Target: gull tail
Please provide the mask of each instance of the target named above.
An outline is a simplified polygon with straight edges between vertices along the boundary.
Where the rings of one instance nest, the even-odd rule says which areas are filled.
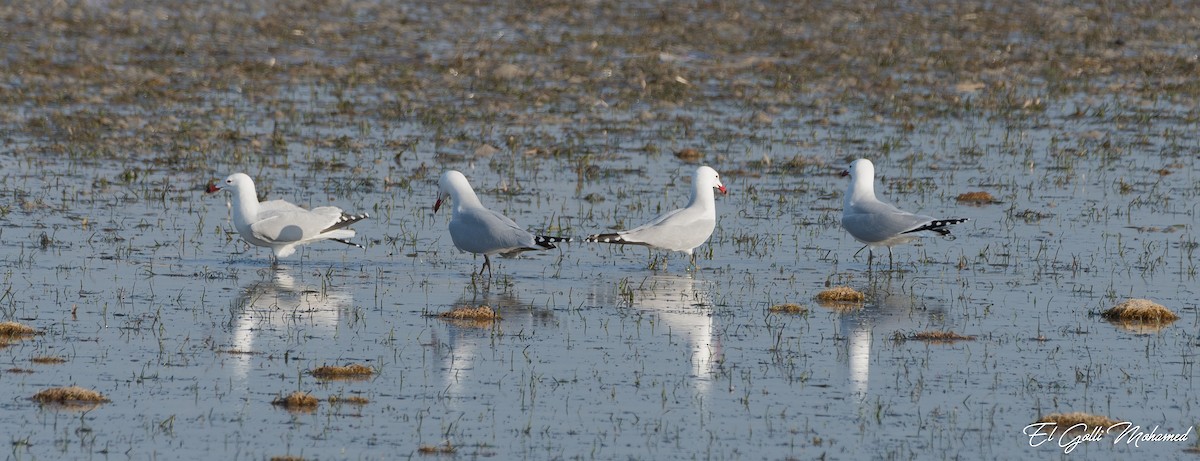
[[[936,219],[917,228],[900,233],[903,234],[907,234],[925,231],[931,231],[943,236],[951,234],[949,227],[948,226],[968,221],[970,219],[964,218],[951,218],[949,219]]]
[[[554,237],[537,235],[535,238],[535,244],[544,249],[552,249],[557,247],[553,243],[569,243],[572,239],[568,237]]]
[[[336,222],[321,232],[326,233],[345,228],[361,220],[369,218],[369,214],[365,213],[354,215],[343,213]]]

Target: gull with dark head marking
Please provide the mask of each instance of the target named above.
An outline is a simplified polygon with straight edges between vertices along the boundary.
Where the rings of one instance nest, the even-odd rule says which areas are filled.
[[[951,234],[948,226],[968,221],[964,218],[936,219],[930,216],[909,213],[877,199],[874,192],[874,167],[871,161],[866,159],[859,159],[852,162],[842,175],[851,177],[845,196],[841,222],[843,228],[857,240],[865,244],[864,248],[883,246],[887,247],[889,252],[889,267],[892,262],[892,246],[907,243],[920,238],[919,232],[932,232],[943,236]],[[874,255],[869,251],[868,264]]]
[[[445,172],[439,179],[439,195],[432,209],[436,213],[447,199],[453,201],[452,216],[449,225],[449,231],[453,242],[458,249],[471,253],[484,255],[485,261],[479,272],[480,276],[486,268],[491,276],[490,255],[500,254],[504,256],[512,256],[524,251],[543,250],[557,248],[553,243],[570,242],[569,238],[543,236],[533,234],[517,225],[513,220],[500,213],[484,207],[465,176],[459,171],[451,170]]]
[[[369,216],[365,214],[347,214],[337,207],[325,206],[308,210],[283,200],[259,202],[253,180],[247,174],[235,173],[223,180],[220,185],[210,184],[205,192],[212,193],[227,189],[231,194],[232,216],[234,226],[244,240],[252,245],[272,248],[274,264],[281,258],[288,257],[296,251],[296,246],[322,240],[330,240],[362,248],[362,246],[346,240],[355,236],[355,231],[347,227]]]
[[[640,245],[672,251],[678,251],[691,256],[691,264],[695,266],[695,256],[693,250],[707,241],[715,229],[716,219],[715,199],[714,188],[727,195],[727,189],[721,181],[719,175],[713,168],[706,166],[699,166],[693,175],[691,199],[687,206],[664,213],[648,223],[632,229],[618,232],[590,235],[585,240],[590,242]]]

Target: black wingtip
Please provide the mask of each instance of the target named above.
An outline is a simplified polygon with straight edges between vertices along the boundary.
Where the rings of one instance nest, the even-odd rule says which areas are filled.
[[[553,243],[567,243],[571,242],[571,238],[567,237],[554,237],[537,235],[539,236],[535,236],[535,244],[544,249],[550,249],[557,248]]]
[[[903,234],[907,234],[925,231],[935,232],[936,233],[943,236],[949,235],[951,232],[948,226],[968,221],[970,218],[950,218],[948,219],[937,219],[917,228],[900,233]]]
[[[359,244],[346,240],[338,238],[331,238],[329,240],[341,243],[352,246],[357,247],[361,249],[365,249],[365,247]]]
[[[334,224],[322,231],[324,233],[340,229],[345,228],[359,221],[369,218],[369,213],[363,213],[354,215],[345,213],[344,212]]]
[[[619,233],[607,233],[603,234],[598,234],[590,235],[585,238],[585,242],[602,243],[607,243],[622,244],[627,243]]]

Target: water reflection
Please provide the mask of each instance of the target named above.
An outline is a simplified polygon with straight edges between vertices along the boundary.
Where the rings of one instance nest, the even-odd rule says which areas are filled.
[[[433,344],[447,349],[440,351],[442,363],[441,369],[444,379],[444,387],[450,395],[464,395],[472,372],[480,361],[494,359],[482,356],[494,350],[495,342],[501,339],[496,334],[497,327],[516,334],[522,331],[531,331],[534,327],[553,323],[553,314],[550,310],[537,308],[523,302],[510,292],[492,293],[487,287],[479,290],[473,289],[458,299],[453,306],[448,306],[446,310],[458,307],[475,307],[483,305],[491,307],[500,317],[499,321],[481,321],[444,319],[445,329],[445,342],[440,339],[441,329],[432,329]]]
[[[865,398],[870,388],[870,370],[873,341],[875,337],[889,338],[895,333],[929,329],[931,323],[939,323],[938,329],[946,328],[940,324],[945,321],[944,307],[939,304],[931,305],[916,296],[911,287],[906,287],[902,276],[895,278],[890,274],[885,277],[873,279],[867,291],[868,302],[860,309],[841,309],[838,334],[846,339],[846,354],[848,365],[848,380],[854,395],[859,398]]]
[[[640,278],[623,279],[623,286],[618,289],[616,304],[637,309],[655,319],[657,325],[666,326],[663,332],[672,338],[683,337],[688,345],[692,379],[697,390],[703,393],[708,391],[712,381],[712,375],[723,359],[721,339],[712,314],[711,281],[697,280],[688,275],[659,274]]]
[[[246,284],[231,305],[230,327],[232,331],[232,342],[228,351],[236,357],[234,365],[235,377],[245,378],[251,367],[254,357],[283,352],[267,349],[265,345],[255,346],[256,340],[270,342],[277,340],[286,344],[289,338],[296,338],[298,330],[302,330],[301,336],[331,336],[335,333],[342,314],[352,307],[353,299],[350,293],[327,286],[311,285],[296,281],[285,267],[261,270],[266,278]]]

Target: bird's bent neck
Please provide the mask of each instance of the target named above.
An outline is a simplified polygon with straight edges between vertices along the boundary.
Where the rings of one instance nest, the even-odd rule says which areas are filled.
[[[483,206],[477,195],[468,184],[464,184],[454,183],[451,197],[454,203],[454,211],[469,208],[482,208]]]

